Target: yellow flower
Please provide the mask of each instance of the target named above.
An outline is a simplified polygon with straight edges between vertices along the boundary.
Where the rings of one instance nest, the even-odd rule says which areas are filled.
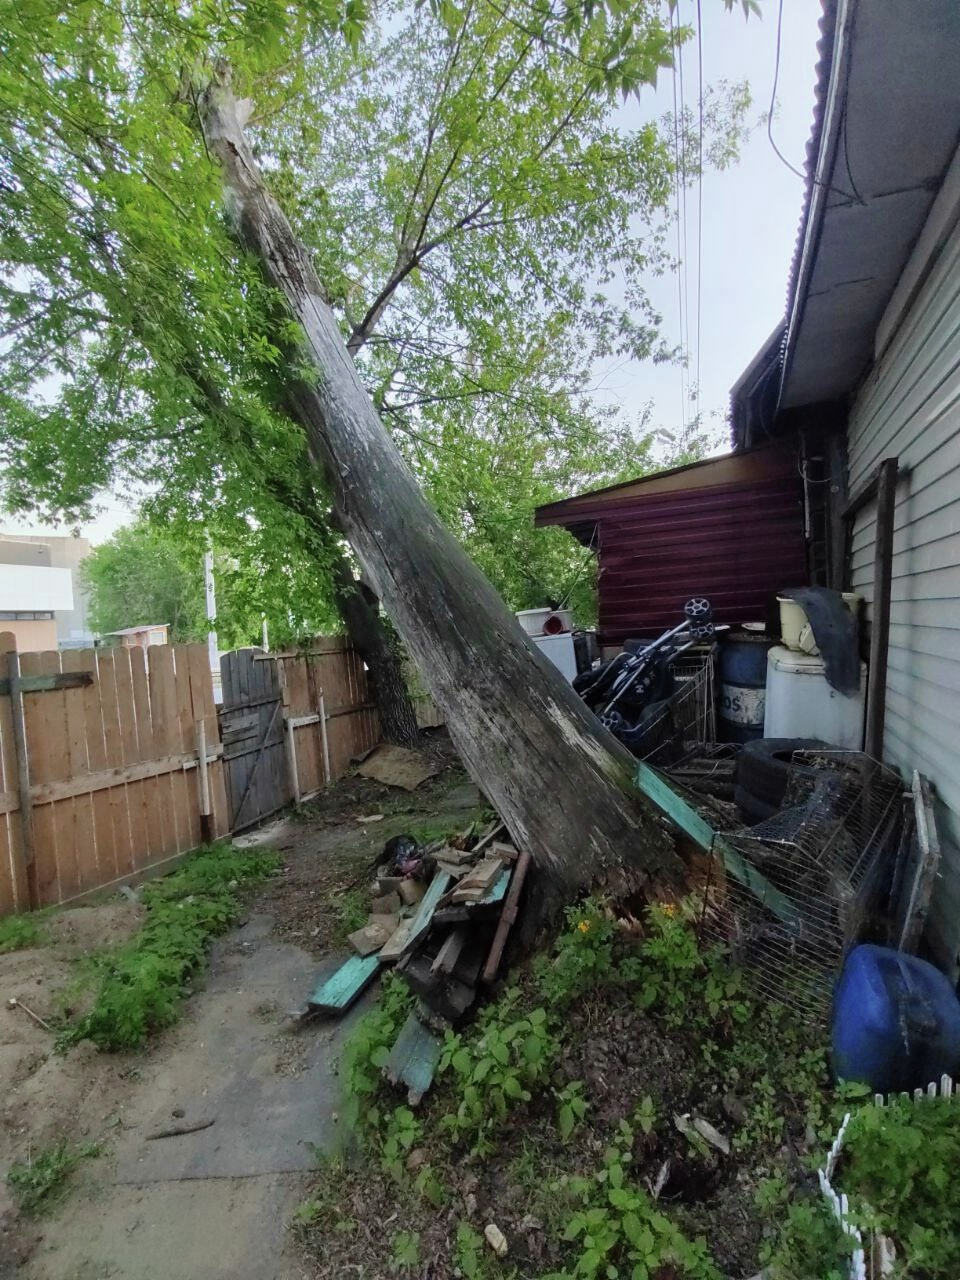
[[[676,906],[672,903],[664,903],[660,905],[660,909],[664,915],[670,918],[674,917],[676,913]]]
[[[579,923],[578,928],[581,933],[585,934],[589,932],[591,927],[591,922],[584,920]]]

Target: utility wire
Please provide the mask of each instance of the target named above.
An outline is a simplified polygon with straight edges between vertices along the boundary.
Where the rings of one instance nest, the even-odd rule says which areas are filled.
[[[675,210],[677,226],[677,268],[678,308],[681,358],[680,364],[681,413],[678,426],[682,433],[685,422],[687,396],[685,382],[685,373],[686,351],[684,341],[684,304],[682,236],[680,184],[680,145],[677,84],[677,59],[675,51],[672,72],[673,114],[674,132],[674,160],[675,164],[674,179]],[[675,32],[672,6],[669,11],[669,23],[672,46],[675,42]]]
[[[696,344],[696,378],[697,412],[699,418],[702,401],[701,386],[701,330],[702,296],[703,204],[703,154],[704,88],[702,22],[702,0],[696,0],[696,15],[698,58],[698,196],[697,219]]]

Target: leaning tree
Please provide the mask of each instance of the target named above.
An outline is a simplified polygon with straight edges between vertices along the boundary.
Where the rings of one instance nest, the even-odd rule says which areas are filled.
[[[515,12],[487,1],[435,9],[452,51],[463,47],[466,22],[481,7],[491,24],[471,60],[504,71],[473,112],[452,116],[453,153],[444,158],[430,136],[412,196],[414,238],[401,234],[392,249],[401,273],[389,298],[381,288],[361,312],[318,242],[303,249],[261,177],[226,84],[211,75],[210,50],[228,51],[243,87],[255,91],[262,132],[306,95],[317,51],[350,69],[341,34],[355,54],[367,19],[362,0],[334,4],[183,5],[162,14],[141,0],[115,0],[64,12],[52,2],[32,6],[29,24],[16,4],[1,5],[7,39],[0,74],[0,135],[5,331],[3,446],[13,492],[63,498],[64,489],[82,495],[116,475],[118,458],[129,466],[185,451],[198,465],[190,499],[203,509],[203,465],[215,502],[233,486],[250,494],[250,528],[268,527],[256,514],[267,501],[297,529],[314,530],[317,557],[343,555],[342,532],[447,713],[454,738],[471,768],[521,840],[562,885],[576,884],[607,870],[662,867],[670,855],[629,788],[629,760],[524,640],[503,604],[439,522],[384,429],[346,344],[365,362],[392,297],[449,268],[439,251],[476,233],[501,237],[506,252],[529,217],[550,217],[549,188],[524,204],[531,168],[528,156],[491,192],[496,165],[473,124],[508,91],[512,63],[535,58],[532,106],[511,136],[529,135],[545,157],[564,136],[535,105],[550,100],[556,61],[577,67],[583,78],[573,113],[595,96],[648,83],[670,60],[675,40],[656,4],[626,13],[607,5]],[[460,165],[483,196],[439,237],[422,232],[435,209],[450,217],[435,178]],[[197,117],[229,178],[244,256],[220,218],[220,176],[197,140]],[[397,374],[414,367],[410,334],[378,401],[388,413]],[[276,185],[298,170],[264,153],[266,168]],[[526,314],[548,305],[554,279],[543,279]],[[556,171],[576,176],[579,160],[562,151]],[[456,269],[480,281],[467,256]],[[340,328],[327,300],[342,302]],[[600,305],[602,323],[624,324]],[[576,281],[563,305],[578,301]]]

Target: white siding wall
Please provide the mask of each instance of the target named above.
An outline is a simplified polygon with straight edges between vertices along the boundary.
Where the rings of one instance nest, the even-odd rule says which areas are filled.
[[[917,767],[934,781],[939,799],[938,824],[944,847],[944,871],[935,896],[932,932],[944,959],[954,967],[960,946],[960,226],[952,234],[892,342],[861,389],[851,413],[848,439],[851,494],[867,481],[881,459],[894,456],[912,472],[898,487],[895,526],[885,756],[906,773]],[[852,587],[871,600],[875,507],[870,506],[857,517],[852,542]]]

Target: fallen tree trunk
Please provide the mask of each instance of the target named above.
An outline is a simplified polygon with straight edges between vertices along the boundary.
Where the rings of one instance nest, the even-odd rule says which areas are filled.
[[[364,389],[308,255],[264,183],[243,132],[250,104],[236,100],[225,76],[205,89],[199,105],[207,144],[223,165],[227,206],[240,242],[261,261],[267,280],[282,293],[305,334],[301,362],[316,371],[312,379],[291,370],[288,399],[305,430],[311,454],[322,469],[337,520],[447,720],[452,739],[472,776],[488,795],[518,843],[561,893],[601,879],[625,889],[678,869],[672,843],[632,786],[632,757],[602,727],[553,666],[533,646],[496,592],[428,505]]]

